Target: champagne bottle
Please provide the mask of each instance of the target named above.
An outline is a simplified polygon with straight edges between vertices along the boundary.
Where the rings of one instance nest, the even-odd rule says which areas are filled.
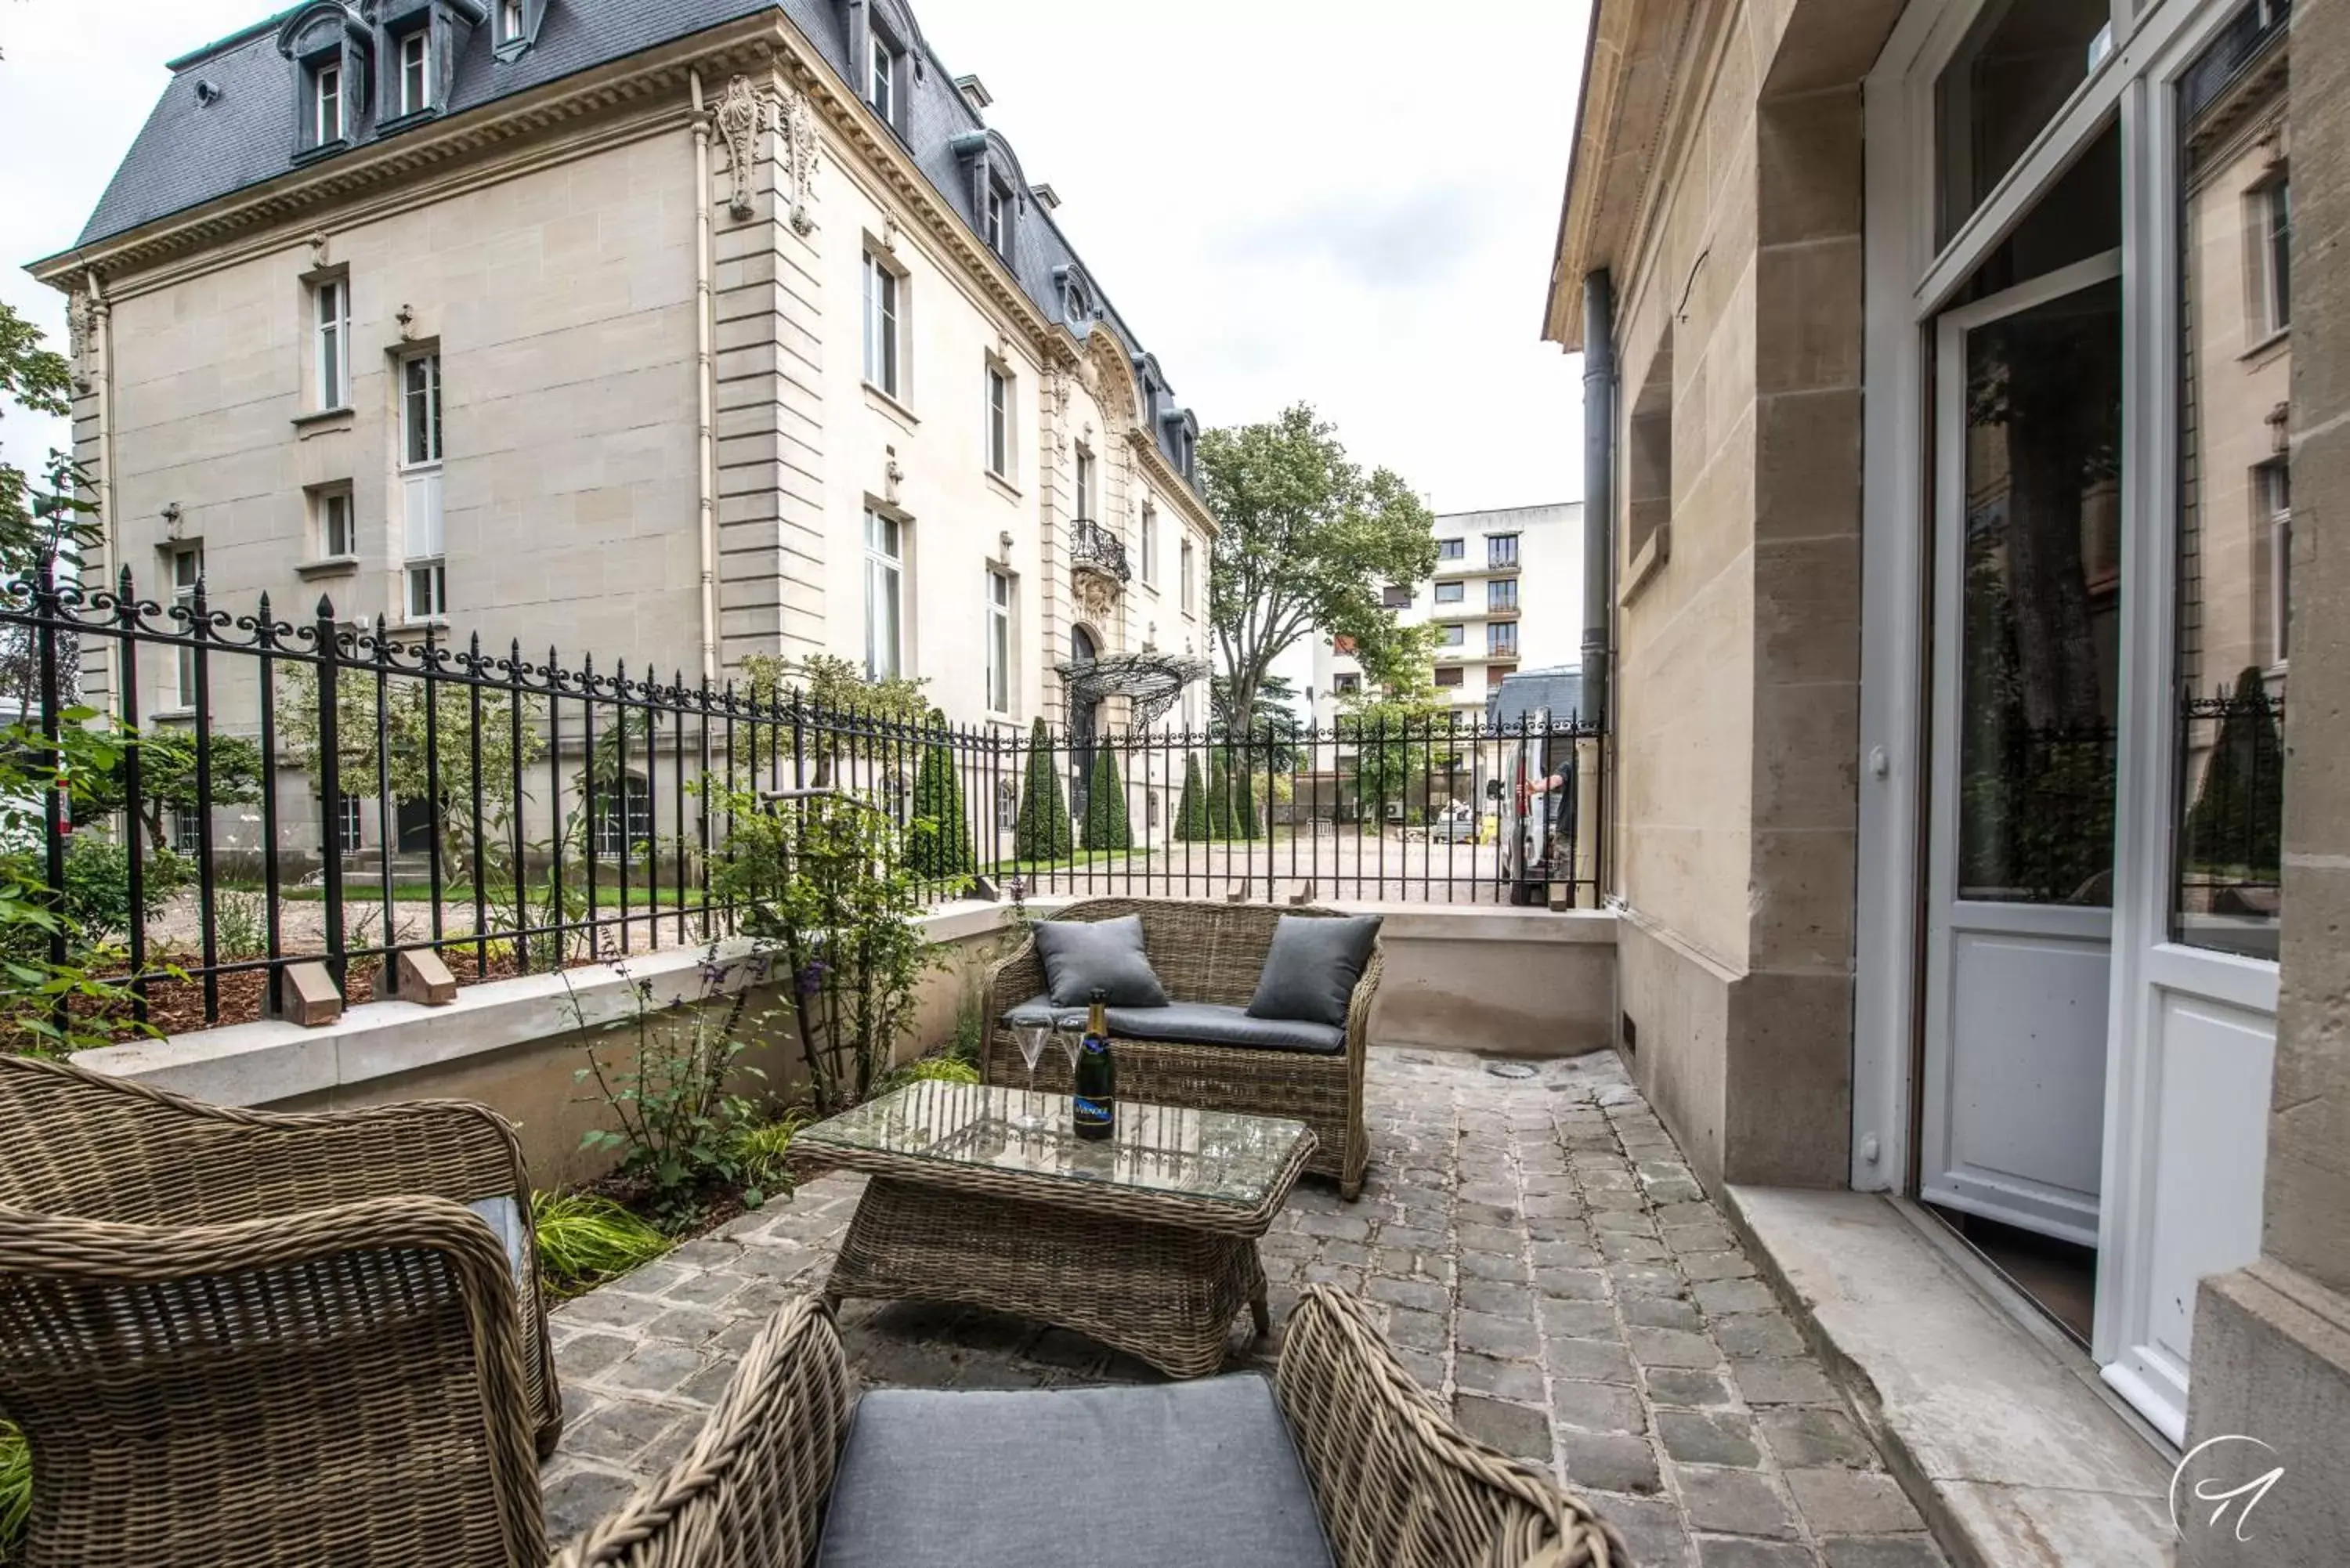
[[[1075,1068],[1072,1115],[1073,1130],[1077,1137],[1091,1141],[1110,1139],[1115,1134],[1115,1068],[1106,1015],[1105,991],[1098,989],[1093,991],[1087,1024]]]

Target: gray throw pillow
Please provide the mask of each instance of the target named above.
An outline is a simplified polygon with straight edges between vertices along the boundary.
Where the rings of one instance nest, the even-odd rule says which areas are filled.
[[[1087,1006],[1097,988],[1105,992],[1107,1005],[1123,1007],[1160,1007],[1169,1000],[1144,951],[1141,920],[1137,915],[1106,921],[1043,921],[1035,927],[1035,940],[1045,973],[1048,995],[1055,1007]]]
[[[1344,1028],[1352,993],[1370,956],[1381,922],[1381,917],[1311,917],[1281,915],[1261,973],[1259,987],[1246,1011],[1251,1017],[1314,1022]]]

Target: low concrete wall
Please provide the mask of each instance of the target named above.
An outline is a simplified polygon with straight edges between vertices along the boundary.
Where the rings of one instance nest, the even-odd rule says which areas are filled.
[[[613,1125],[608,1107],[576,1078],[588,1044],[634,1011],[633,988],[650,984],[654,1007],[704,996],[704,950],[687,948],[636,956],[621,966],[603,965],[460,989],[456,1002],[439,1009],[397,1000],[361,1005],[323,1029],[269,1020],[80,1054],[80,1064],[215,1104],[292,1111],[340,1108],[419,1098],[463,1098],[494,1106],[516,1126],[534,1182],[546,1188],[601,1175],[610,1159],[580,1149],[587,1130]],[[1553,913],[1501,908],[1356,908],[1383,914],[1384,977],[1370,1024],[1374,1043],[1526,1056],[1574,1055],[1608,1045],[1615,1014],[1615,919],[1605,912]],[[920,982],[913,1022],[894,1054],[900,1063],[951,1042],[962,1010],[977,1007],[984,970],[1018,938],[1007,908],[964,903],[927,915],[922,923],[942,962]],[[745,1092],[786,1095],[806,1082],[796,1038],[776,996],[753,997],[751,1011],[772,1010],[772,1034],[743,1057],[766,1076],[744,1081]],[[1067,900],[1031,900],[1030,914],[1047,917]],[[722,961],[748,950],[739,942],[720,949]]]
[[[1614,1037],[1616,919],[1610,911],[1548,911],[1500,907],[1337,905],[1334,908],[1382,914],[1383,975],[1370,1020],[1369,1039],[1379,1044],[1531,1057],[1574,1056],[1609,1046]]]
[[[214,1104],[299,1112],[431,1098],[459,1098],[490,1105],[515,1124],[534,1183],[546,1188],[591,1179],[610,1168],[610,1158],[580,1149],[587,1130],[617,1126],[592,1087],[576,1081],[588,1044],[633,1012],[632,989],[649,983],[656,1008],[704,996],[704,949],[684,948],[636,956],[622,965],[600,965],[460,989],[456,1002],[438,1009],[396,1000],[353,1007],[333,1025],[309,1030],[284,1021],[265,1021],[82,1053],[78,1064]],[[926,917],[923,923],[943,962],[919,984],[913,1024],[892,1055],[900,1064],[951,1040],[958,1008],[1008,936],[1006,912],[993,905],[954,906]],[[742,1063],[765,1075],[743,1079],[743,1092],[785,1095],[806,1082],[796,1034],[772,989],[753,997],[746,1017],[769,1011],[771,1036],[744,1053]],[[747,942],[722,946],[721,962],[744,954]]]

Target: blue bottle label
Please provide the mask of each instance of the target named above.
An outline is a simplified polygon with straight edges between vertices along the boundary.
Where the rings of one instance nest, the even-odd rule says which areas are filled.
[[[1073,1121],[1079,1125],[1107,1126],[1114,1124],[1114,1114],[1112,1103],[1080,1096],[1073,1096]]]

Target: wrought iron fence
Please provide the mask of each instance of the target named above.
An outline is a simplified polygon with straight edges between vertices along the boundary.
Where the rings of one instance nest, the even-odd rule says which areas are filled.
[[[105,789],[59,779],[46,814],[48,886],[62,888],[78,840],[127,848],[128,908],[113,971],[175,1028],[271,1012],[291,964],[321,959],[348,996],[397,991],[397,954],[431,949],[466,981],[707,941],[736,929],[743,909],[716,889],[740,813],[824,794],[852,797],[889,816],[927,898],[1080,894],[1430,902],[1596,902],[1602,774],[1597,726],[1546,714],[1503,727],[1452,718],[1266,727],[1243,733],[1113,727],[1125,700],[1097,704],[1075,725],[980,726],[819,708],[797,692],[582,659],[576,670],[520,648],[450,647],[434,629],[346,623],[324,597],[307,620],[278,619],[265,595],[246,616],[217,608],[202,586],[170,605],[140,598],[127,569],[110,590],[18,584],[0,599],[0,636],[22,639],[45,675],[32,718],[51,737],[70,722],[107,723],[142,737]]]

